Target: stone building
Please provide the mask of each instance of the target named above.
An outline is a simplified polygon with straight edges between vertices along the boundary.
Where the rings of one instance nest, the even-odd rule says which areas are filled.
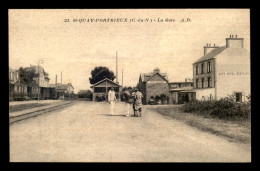
[[[160,73],[160,69],[156,68],[153,72],[149,73],[142,73],[140,74],[138,86],[140,90],[143,95],[143,104],[147,104],[150,101],[156,101],[156,102],[160,101],[163,103],[167,103],[167,99],[169,98],[169,91],[168,78],[166,73]]]
[[[231,95],[238,102],[242,102],[247,100],[246,96],[251,95],[250,88],[250,54],[244,47],[244,39],[230,34],[230,38],[226,38],[226,45],[221,47],[213,46],[208,45],[204,47],[204,55],[195,62],[193,64],[193,82],[194,90],[196,93],[196,100],[211,100],[225,98]]]

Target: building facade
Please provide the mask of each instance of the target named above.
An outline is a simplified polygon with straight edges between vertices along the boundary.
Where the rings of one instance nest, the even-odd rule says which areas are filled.
[[[20,77],[20,70],[15,70],[11,68],[9,68],[9,99],[10,101],[15,100],[36,99],[48,99],[52,98],[54,93],[54,89],[49,87],[49,80],[48,75],[44,70],[42,67],[31,66],[29,67],[24,68],[24,71],[29,75],[25,75],[25,78],[27,78],[27,81],[21,80]],[[38,76],[38,69],[39,71],[39,78]],[[32,78],[30,77],[32,74]]]
[[[226,38],[226,45],[221,47],[207,45],[204,49],[204,55],[195,62],[193,64],[193,85],[197,100],[218,100],[222,98],[232,97],[238,102],[242,102],[247,100],[246,96],[251,95],[250,84],[250,54],[244,47],[244,39],[236,36],[231,35],[230,38]]]
[[[11,68],[9,68],[9,101],[16,100],[18,100],[26,98],[28,96],[27,91],[27,85],[21,83],[20,79],[20,75],[18,70],[15,70]]]
[[[161,101],[163,103],[167,103],[169,96],[169,91],[168,78],[166,73],[160,73],[160,69],[156,68],[153,72],[149,73],[144,73],[140,74],[138,86],[140,90],[140,91],[143,95],[143,104],[146,104],[152,101],[159,102],[157,101]]]
[[[185,80],[185,82],[169,82],[169,104],[173,104],[186,103],[190,101],[195,100],[195,92],[193,90],[193,83],[194,82]]]
[[[29,70],[32,69],[33,69],[36,75],[33,79],[38,86],[39,84],[39,87],[47,87],[45,88],[49,87],[49,80],[50,80],[48,76],[48,75],[47,71],[46,73],[43,67],[39,66],[35,66],[31,65],[29,68],[25,68]]]

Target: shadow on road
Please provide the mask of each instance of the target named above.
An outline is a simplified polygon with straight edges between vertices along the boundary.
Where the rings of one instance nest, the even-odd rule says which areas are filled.
[[[126,115],[119,115],[113,114],[115,115],[107,114],[99,114],[101,115],[115,117],[137,117],[133,115],[128,116]]]

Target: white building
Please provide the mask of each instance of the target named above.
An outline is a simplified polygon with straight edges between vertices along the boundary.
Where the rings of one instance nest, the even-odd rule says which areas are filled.
[[[225,98],[229,96],[233,96],[237,102],[242,102],[247,100],[246,96],[251,95],[250,84],[250,53],[244,48],[243,43],[244,38],[237,38],[237,36],[230,35],[230,38],[226,38],[226,45],[221,47],[207,45],[204,49],[204,55],[196,61],[193,65],[193,86],[196,93],[196,100],[211,100]]]

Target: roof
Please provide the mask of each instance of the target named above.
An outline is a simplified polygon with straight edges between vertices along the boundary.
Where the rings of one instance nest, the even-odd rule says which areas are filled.
[[[69,85],[74,89],[74,88],[71,83],[65,84],[57,83],[57,88],[60,89],[67,89]],[[49,87],[56,87],[56,85],[54,84],[49,84]]]
[[[192,64],[194,64],[204,61],[214,58],[216,56],[224,50],[226,49],[226,46],[222,46],[222,47],[217,48],[211,51],[197,60],[197,61]]]
[[[111,82],[111,83],[116,85],[120,87],[122,87],[122,86],[118,84],[107,78],[104,79],[92,85],[91,88],[107,80],[107,81]]]
[[[169,84],[186,84],[184,83],[188,84],[192,84],[194,82],[192,81],[188,81],[186,82],[169,82]]]
[[[194,88],[192,87],[183,87],[181,88],[177,88],[171,89],[168,91],[185,91],[192,90]]]
[[[158,74],[162,76],[162,77],[168,81],[168,78],[166,73],[161,73],[158,72],[154,73],[142,73],[140,74],[141,80],[142,82],[146,82],[155,75]]]

